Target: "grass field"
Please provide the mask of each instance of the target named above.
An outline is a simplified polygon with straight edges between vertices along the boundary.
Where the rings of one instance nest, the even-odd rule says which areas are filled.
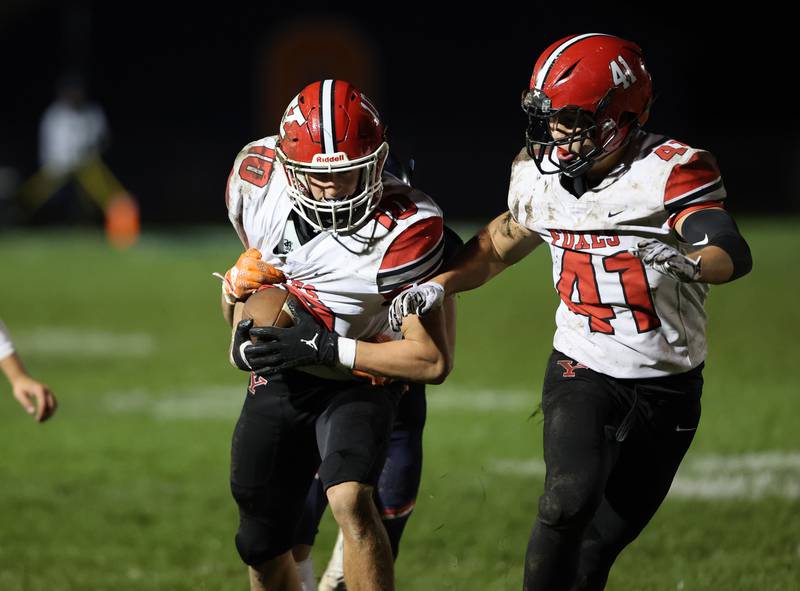
[[[0,383],[0,591],[119,590],[244,590],[247,580],[232,541],[238,518],[228,487],[229,438],[244,394],[243,376],[226,363],[227,331],[218,311],[218,283],[209,274],[226,268],[241,249],[231,229],[148,233],[137,247],[124,253],[108,249],[99,233],[0,233],[0,311],[32,373],[55,388],[61,406],[51,423],[36,426],[15,403],[5,382]],[[753,248],[756,271],[738,283],[713,289],[708,302],[710,343],[701,427],[671,495],[642,536],[619,558],[607,588],[614,590],[787,590],[800,588],[800,388],[798,384],[800,317],[797,253],[800,249],[800,220],[746,220],[741,225]],[[552,288],[548,255],[542,250],[479,291],[461,296],[456,368],[444,386],[430,388],[424,474],[417,509],[407,529],[397,568],[399,590],[495,590],[520,588],[524,550],[543,480],[540,420],[528,418],[539,401],[544,364],[551,345],[556,296]],[[318,572],[324,567],[335,530],[327,515],[314,553]]]

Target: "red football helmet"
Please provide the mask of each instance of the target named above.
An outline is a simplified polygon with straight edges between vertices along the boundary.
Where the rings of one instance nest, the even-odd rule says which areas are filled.
[[[526,147],[529,154],[543,174],[564,173],[570,176],[578,176],[587,170],[594,161],[624,146],[634,131],[646,121],[652,100],[652,82],[643,60],[641,49],[635,44],[611,35],[591,33],[567,37],[554,43],[543,52],[535,64],[529,88],[523,93],[522,108],[528,115],[529,122],[526,132]],[[556,139],[550,131],[555,116],[573,129],[572,133]],[[572,147],[573,153],[577,144],[580,153],[562,160],[556,156],[560,146]]]
[[[356,230],[372,215],[380,200],[383,189],[381,174],[389,149],[385,139],[385,129],[375,108],[369,99],[350,83],[338,80],[322,80],[308,85],[291,101],[280,123],[279,138],[276,152],[288,179],[288,192],[294,210],[317,230],[329,230],[336,234],[347,234]],[[360,178],[355,192],[343,198],[317,200],[311,195],[307,175],[311,173],[338,173],[359,170]]]

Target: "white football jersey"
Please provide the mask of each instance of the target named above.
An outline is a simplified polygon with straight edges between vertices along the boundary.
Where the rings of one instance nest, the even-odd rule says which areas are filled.
[[[288,193],[286,176],[275,156],[276,135],[249,143],[238,155],[228,180],[226,198],[230,219],[245,248],[258,248],[264,261],[282,270],[288,278],[287,287],[304,302],[311,312],[330,329],[345,337],[369,340],[399,339],[401,334],[392,332],[388,325],[387,304],[396,293],[414,282],[423,281],[433,275],[441,265],[444,242],[441,210],[429,196],[407,185],[388,173],[383,176],[384,191],[380,204],[372,219],[355,234],[335,237],[331,232],[321,232],[304,244],[300,243],[290,215],[292,208]]]
[[[562,186],[560,174],[542,175],[524,149],[513,162],[508,200],[509,210],[519,224],[539,234],[551,247],[554,285],[561,299],[556,318],[555,348],[593,370],[618,378],[650,378],[685,372],[702,363],[706,354],[704,301],[709,287],[700,283],[683,283],[645,267],[630,251],[644,238],[656,238],[685,252],[685,248],[671,228],[682,215],[703,207],[719,206],[726,193],[715,161],[712,155],[663,136],[638,132],[626,162],[614,169],[600,184],[577,198]]]

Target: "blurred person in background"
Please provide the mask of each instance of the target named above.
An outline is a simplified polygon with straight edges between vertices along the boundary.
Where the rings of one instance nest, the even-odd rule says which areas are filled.
[[[40,163],[43,171],[55,179],[64,178],[73,173],[78,174],[86,164],[99,157],[109,142],[109,130],[105,113],[100,105],[88,99],[83,80],[76,74],[69,74],[60,81],[56,100],[44,112],[40,124]]]
[[[54,414],[57,406],[56,398],[48,386],[32,378],[27,372],[19,356],[16,352],[4,323],[0,319],[0,368],[11,385],[14,396],[21,406],[39,422],[44,422]]]
[[[103,161],[102,154],[110,145],[110,133],[105,113],[101,106],[88,98],[83,78],[78,73],[68,73],[59,80],[56,99],[45,111],[40,121],[39,138],[39,152],[40,168],[20,189],[21,200],[35,222],[74,222],[92,217],[92,203],[103,212],[109,237],[115,244],[126,245],[135,242],[139,230],[138,205]]]

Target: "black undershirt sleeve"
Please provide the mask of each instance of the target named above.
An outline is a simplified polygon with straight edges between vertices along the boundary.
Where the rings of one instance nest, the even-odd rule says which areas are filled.
[[[726,252],[732,260],[734,269],[730,280],[736,279],[750,272],[752,268],[752,258],[749,246],[741,234],[733,218],[725,210],[713,208],[696,211],[687,216],[682,225],[680,235],[686,242],[699,247],[710,245],[717,246]]]

